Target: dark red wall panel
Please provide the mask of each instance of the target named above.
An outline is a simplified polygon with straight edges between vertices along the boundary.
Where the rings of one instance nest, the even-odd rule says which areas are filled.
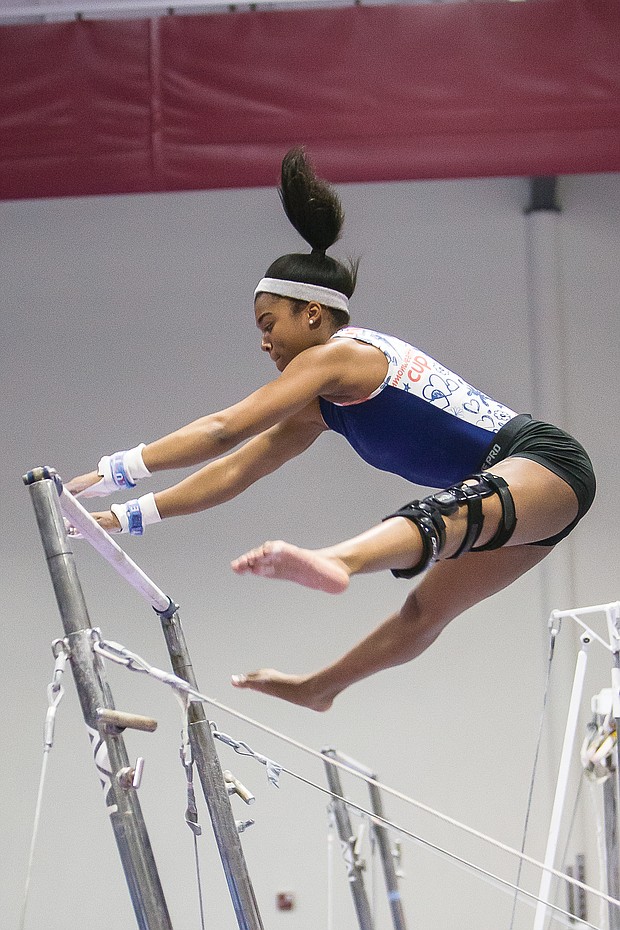
[[[305,143],[321,170],[335,182],[620,171],[620,5],[614,0],[534,0],[524,3],[471,3],[241,13],[126,21],[95,21],[0,27],[0,198],[16,198],[273,185],[283,153],[292,144]]]

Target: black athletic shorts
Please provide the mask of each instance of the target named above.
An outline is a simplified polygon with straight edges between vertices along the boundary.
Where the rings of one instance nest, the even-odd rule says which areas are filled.
[[[535,420],[525,413],[514,418],[496,434],[493,444],[480,469],[492,471],[495,464],[509,457],[522,457],[538,462],[568,483],[576,495],[578,502],[578,515],[564,530],[552,537],[532,544],[540,546],[552,546],[567,536],[590,508],[596,494],[596,481],[591,461],[585,450],[578,441],[561,429],[545,422]]]

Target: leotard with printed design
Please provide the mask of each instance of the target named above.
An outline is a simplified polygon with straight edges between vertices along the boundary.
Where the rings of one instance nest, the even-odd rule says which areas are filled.
[[[518,414],[481,392],[421,350],[397,338],[364,328],[348,326],[336,332],[332,339],[353,339],[376,347],[383,352],[388,362],[386,379],[368,398],[351,404],[341,405],[319,398],[322,416],[328,427],[344,436],[359,455],[368,463],[379,469],[399,475],[415,484],[436,488],[448,487],[473,472],[479,471],[498,431]]]

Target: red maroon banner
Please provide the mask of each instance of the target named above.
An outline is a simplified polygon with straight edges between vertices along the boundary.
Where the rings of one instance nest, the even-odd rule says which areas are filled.
[[[305,143],[319,169],[334,181],[367,181],[620,171],[620,4],[615,0],[533,0],[525,3],[457,3],[265,12],[257,11],[125,21],[89,21],[0,27],[0,195],[2,199],[273,185],[283,153],[293,144]]]

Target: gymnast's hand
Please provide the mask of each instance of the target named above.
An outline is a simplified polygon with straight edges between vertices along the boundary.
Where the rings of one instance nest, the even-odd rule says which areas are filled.
[[[101,527],[103,529],[110,534],[121,532],[121,525],[112,511],[105,511],[107,512],[93,513],[91,515]],[[82,539],[82,534],[64,517],[65,528],[68,536],[75,539]]]
[[[115,514],[111,511],[107,511],[103,512],[93,513],[91,515],[102,528],[108,533],[112,534],[121,532],[121,526]]]
[[[142,455],[145,444],[141,443],[136,447],[109,455],[104,455],[99,461],[97,470],[72,479],[67,485],[67,490],[74,495],[86,498],[105,496],[115,492],[119,489],[123,490],[134,487],[141,478],[148,477],[151,473],[144,463]]]
[[[84,498],[98,496],[109,493],[109,490],[99,491],[95,490],[96,485],[102,485],[103,481],[102,476],[96,471],[72,478],[66,485],[66,489],[74,496],[83,496]]]

